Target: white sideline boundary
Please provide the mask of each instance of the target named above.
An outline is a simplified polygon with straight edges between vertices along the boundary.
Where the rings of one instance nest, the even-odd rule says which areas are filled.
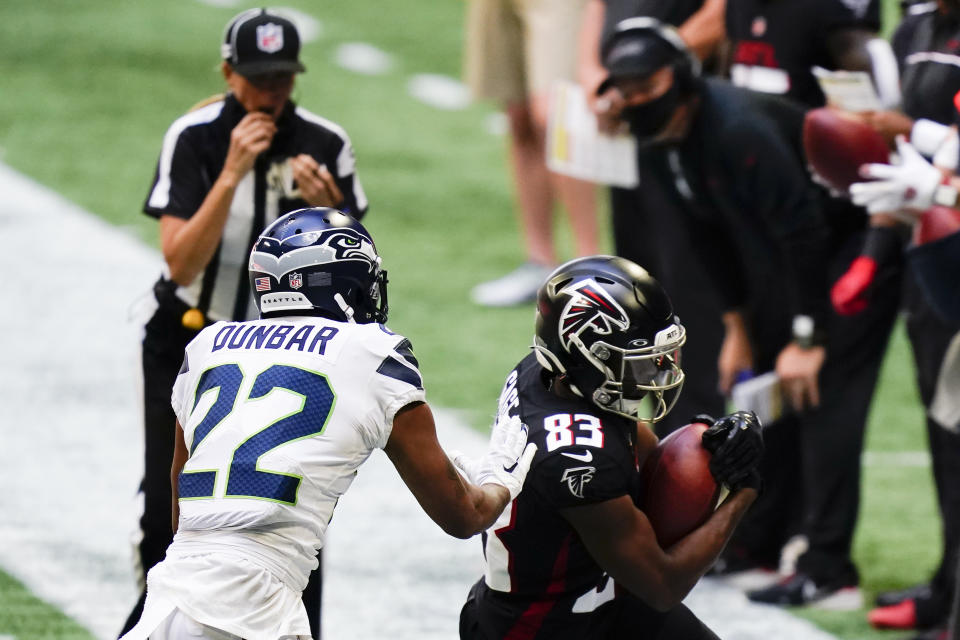
[[[0,238],[5,239],[0,265],[8,280],[4,311],[0,316],[0,433],[0,565],[42,599],[51,602],[103,640],[114,638],[138,594],[133,580],[131,537],[137,526],[138,508],[134,500],[142,468],[142,439],[137,398],[139,322],[130,317],[137,299],[147,294],[161,267],[158,252],[0,163]],[[328,640],[448,640],[456,637],[458,613],[470,585],[482,574],[479,540],[460,541],[446,536],[421,511],[382,452],[375,452],[338,506],[329,533],[324,590],[324,637]],[[737,590],[704,580],[687,600],[690,607],[726,640],[831,640],[829,635],[779,609],[750,604]],[[447,449],[482,450],[485,439],[465,426],[453,411],[437,411],[440,440]]]

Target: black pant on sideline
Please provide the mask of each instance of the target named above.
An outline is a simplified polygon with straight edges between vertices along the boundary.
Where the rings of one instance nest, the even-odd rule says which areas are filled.
[[[941,562],[931,581],[931,586],[937,601],[949,603],[955,590],[960,546],[960,434],[948,429],[956,429],[958,425],[941,425],[927,416],[926,427],[932,463],[932,470],[941,520],[943,545]],[[930,306],[911,271],[906,274],[905,301],[907,312],[907,331],[912,347],[919,391],[924,407],[930,407],[948,346],[960,328],[945,322]]]

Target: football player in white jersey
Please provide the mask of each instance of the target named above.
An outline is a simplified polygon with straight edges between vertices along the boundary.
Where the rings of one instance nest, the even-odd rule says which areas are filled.
[[[469,465],[472,483],[458,473],[440,446],[409,340],[387,329],[386,275],[370,234],[353,218],[333,209],[313,208],[290,212],[265,229],[252,250],[248,272],[262,318],[247,322],[219,322],[205,329],[189,344],[171,397],[177,420],[175,454],[172,468],[174,540],[162,562],[149,571],[147,601],[140,621],[124,639],[241,638],[248,640],[309,639],[310,627],[300,598],[337,501],[374,448],[382,448],[426,513],[449,534],[465,539],[489,527],[521,488],[535,450],[518,418],[495,423],[488,453]]]

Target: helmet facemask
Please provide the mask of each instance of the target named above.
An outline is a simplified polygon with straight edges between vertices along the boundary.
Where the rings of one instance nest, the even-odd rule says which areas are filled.
[[[604,376],[603,382],[591,393],[593,402],[606,410],[635,420],[654,423],[664,418],[671,410],[679,397],[685,377],[681,364],[681,348],[686,339],[684,327],[673,325],[658,333],[654,345],[627,349],[602,341],[595,341],[585,355]]]

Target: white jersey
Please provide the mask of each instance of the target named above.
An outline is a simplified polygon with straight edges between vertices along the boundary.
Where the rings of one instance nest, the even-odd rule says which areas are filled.
[[[267,571],[298,596],[317,563],[316,557],[335,506],[373,449],[386,446],[396,411],[425,397],[417,362],[406,339],[377,324],[348,324],[315,317],[287,317],[247,322],[219,322],[203,330],[186,348],[184,363],[173,388],[172,405],[183,430],[189,457],[179,477],[180,520],[176,536],[167,553],[166,568],[151,577],[150,588],[178,590],[177,605],[204,623],[218,626],[218,620],[203,619],[203,606],[196,601],[215,579],[208,571],[190,599],[190,585],[176,582],[190,572],[175,571],[178,563],[185,568],[198,557],[224,557],[223,583],[236,584],[237,558]],[[247,638],[256,635],[250,628],[232,631]],[[237,601],[238,607],[256,607],[256,603]],[[160,579],[165,572],[178,580]]]

